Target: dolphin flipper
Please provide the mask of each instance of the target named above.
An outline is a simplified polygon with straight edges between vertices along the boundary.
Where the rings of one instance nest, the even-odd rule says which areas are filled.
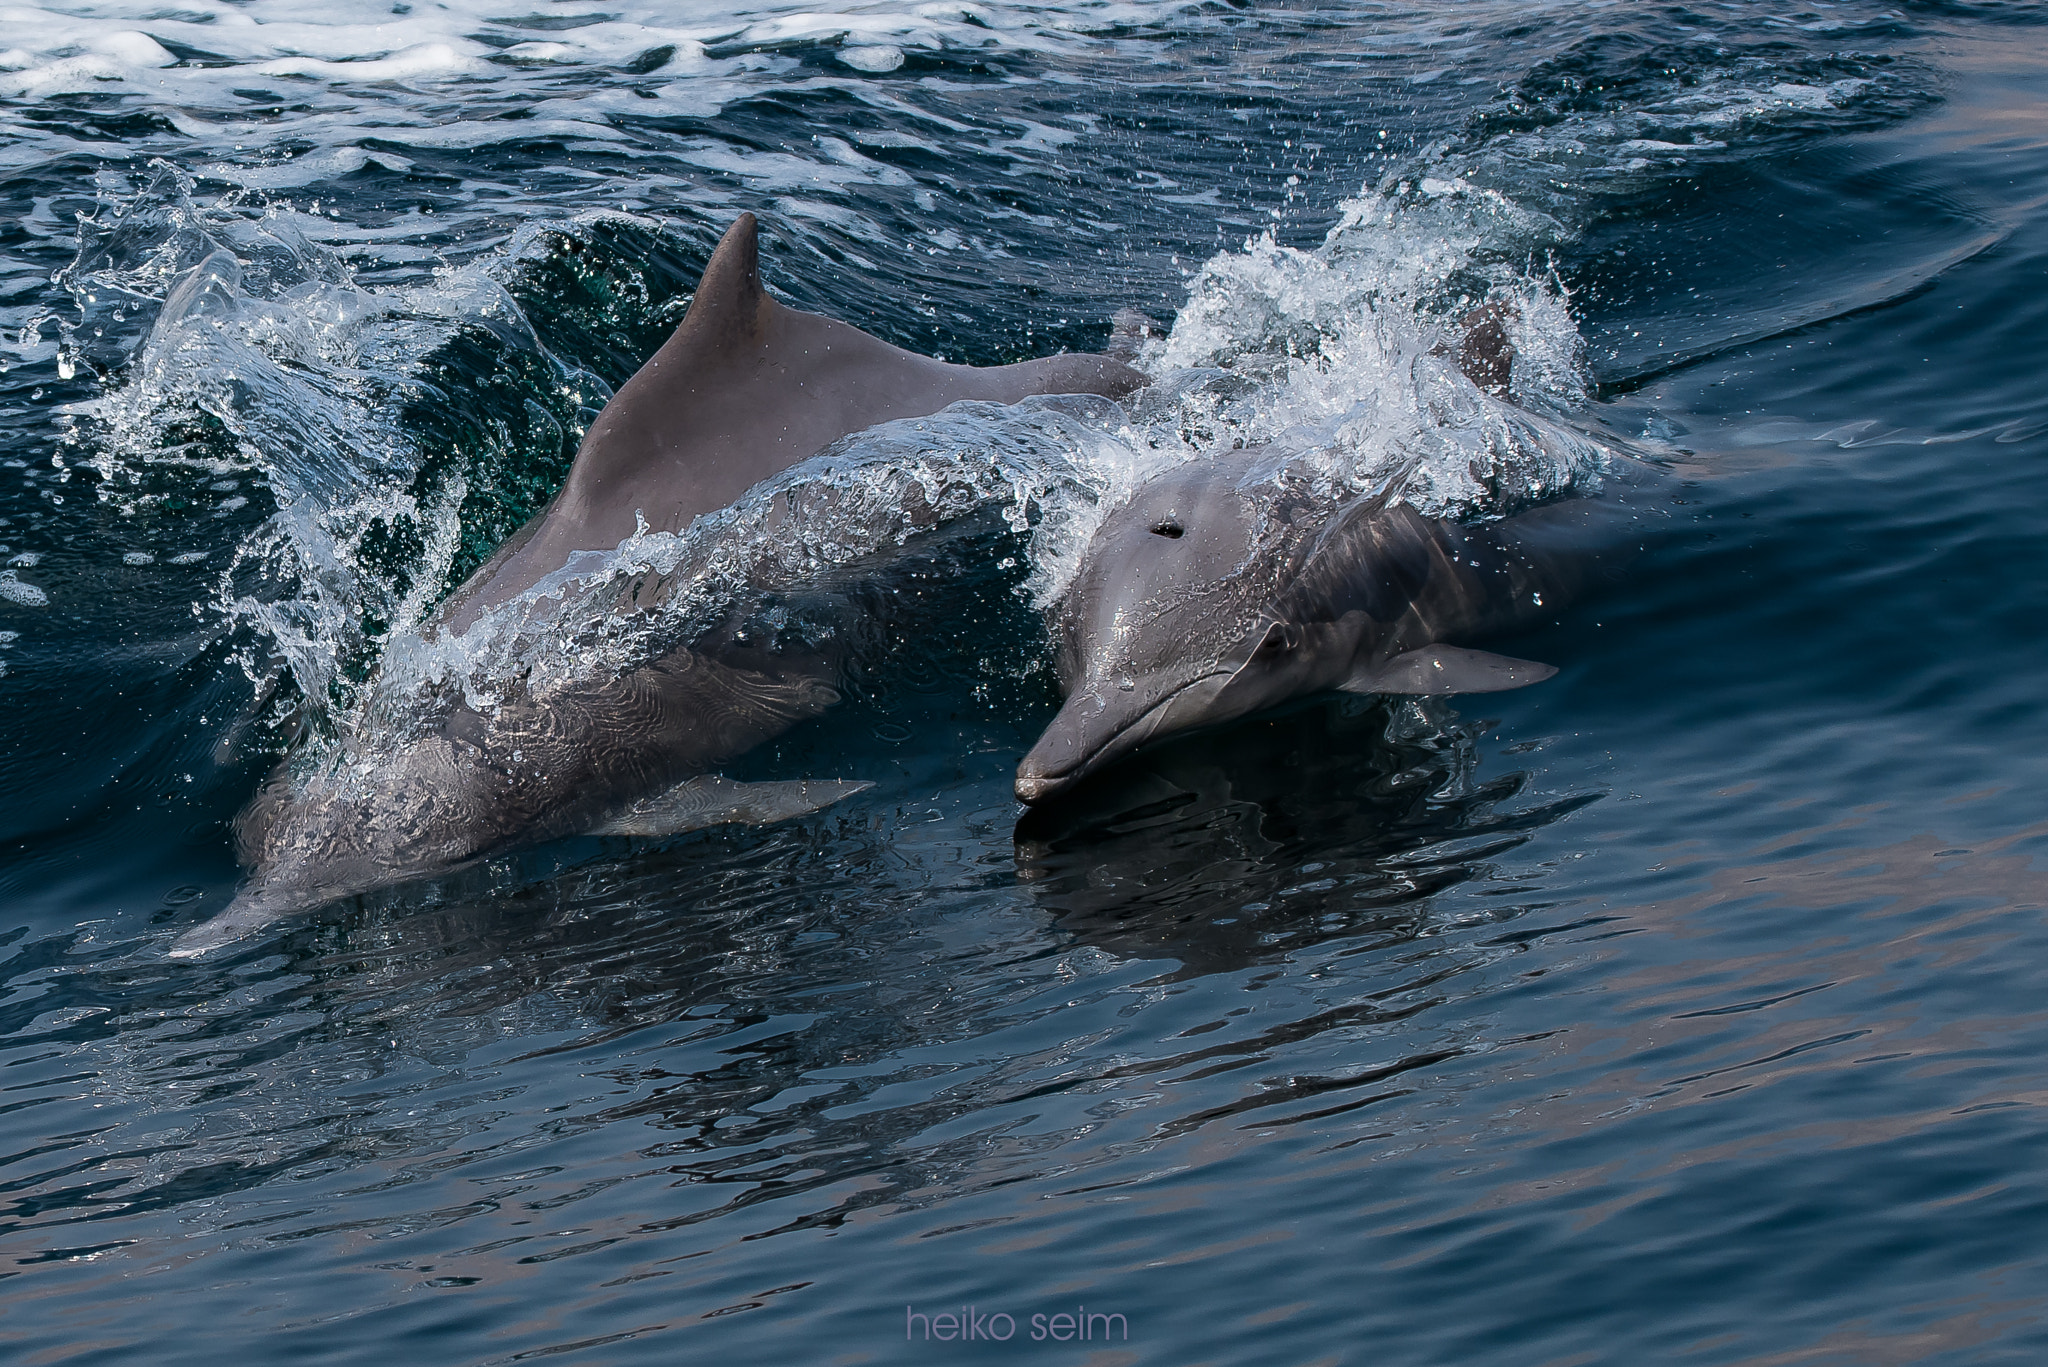
[[[1437,695],[1505,691],[1541,682],[1558,673],[1555,666],[1437,643],[1396,656],[1378,666],[1362,671],[1340,686],[1343,691],[1366,694]]]
[[[658,795],[636,803],[592,829],[592,835],[662,837],[726,823],[766,825],[813,813],[874,785],[866,781],[810,780],[744,783],[709,775],[696,777]]]

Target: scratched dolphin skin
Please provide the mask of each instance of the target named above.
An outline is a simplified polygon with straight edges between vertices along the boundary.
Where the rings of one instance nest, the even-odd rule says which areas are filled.
[[[1599,497],[1568,497],[1498,521],[1468,526],[1422,515],[1398,499],[1396,487],[1339,502],[1288,476],[1267,452],[1255,448],[1176,468],[1147,482],[1097,529],[1071,587],[1052,611],[1059,676],[1067,695],[1061,710],[1019,767],[1014,788],[1022,802],[1043,803],[1147,742],[1236,719],[1321,691],[1423,695],[1509,690],[1550,678],[1555,668],[1462,645],[1542,620],[1618,567],[1637,546],[1641,518],[1657,516],[1648,472],[1621,470]]]
[[[428,873],[450,870],[513,847],[585,832],[656,836],[727,821],[770,822],[815,810],[867,785],[855,782],[730,783],[712,771],[837,701],[840,661],[832,646],[797,653],[698,639],[625,674],[534,697],[508,678],[500,704],[484,713],[452,700],[434,725],[398,740],[367,726],[321,772],[293,779],[281,770],[243,813],[236,834],[248,879],[230,907],[174,942],[173,956],[197,957],[295,911]],[[608,551],[641,529],[676,531],[843,437],[884,421],[932,414],[961,399],[1011,403],[1038,394],[1088,393],[1117,397],[1144,383],[1140,373],[1108,357],[1064,355],[991,368],[954,365],[903,351],[842,322],[788,308],[769,298],[760,284],[756,219],[743,213],[720,241],[678,330],[614,396],[589,430],[558,497],[449,597],[422,634],[464,637],[490,609],[511,602],[584,551]]]

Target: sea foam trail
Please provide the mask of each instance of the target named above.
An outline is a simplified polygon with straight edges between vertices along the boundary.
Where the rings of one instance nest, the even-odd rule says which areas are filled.
[[[197,0],[177,8],[118,2],[71,8],[13,7],[0,48],[0,98],[31,100],[77,93],[133,95],[176,111],[178,131],[198,138],[211,129],[261,139],[273,131],[247,115],[252,90],[307,104],[327,153],[242,182],[297,189],[351,168],[348,144],[374,138],[386,163],[404,163],[402,148],[437,150],[496,142],[508,131],[462,115],[458,102],[482,85],[530,110],[517,134],[604,147],[630,141],[615,119],[705,117],[764,85],[783,84],[799,64],[784,52],[807,50],[834,53],[833,70],[808,79],[811,88],[852,87],[925,58],[998,51],[1055,59],[1091,56],[1113,41],[1132,42],[1213,24],[1194,0],[1122,0],[1108,4],[886,3],[836,8],[774,3],[690,7],[632,4],[566,15],[506,17],[501,6],[459,1],[411,8],[349,0],[317,10],[283,0],[236,4]],[[405,98],[408,92],[442,97],[428,105]]]

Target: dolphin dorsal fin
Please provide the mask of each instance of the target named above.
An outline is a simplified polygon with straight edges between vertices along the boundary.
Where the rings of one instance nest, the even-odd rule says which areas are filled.
[[[734,353],[759,341],[773,303],[765,294],[760,280],[758,252],[758,225],[754,214],[745,211],[727,230],[710,258],[676,338],[694,352],[713,355]]]

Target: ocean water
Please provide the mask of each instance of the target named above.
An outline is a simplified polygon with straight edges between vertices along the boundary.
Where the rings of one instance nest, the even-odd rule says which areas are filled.
[[[2048,1051],[2048,398],[2048,8],[2034,3],[990,3],[651,7],[179,2],[0,9],[0,1356],[23,1363],[961,1362],[1501,1364],[2035,1363],[2048,1353],[2048,1139],[2039,1059]],[[713,242],[740,210],[759,213],[770,289],[914,350],[987,364],[1104,345],[1121,308],[1157,321],[1141,361],[1158,383],[1126,402],[975,406],[862,435],[685,536],[644,536],[579,572],[593,585],[648,564],[667,575],[662,632],[861,568],[885,599],[842,704],[746,760],[734,778],[859,777],[874,787],[807,819],[654,841],[574,839],[326,907],[194,963],[164,951],[234,894],[233,819],[274,766],[370,752],[421,689],[620,668],[640,640],[591,593],[576,632],[498,631],[451,652],[416,633],[435,601],[554,492],[585,423],[677,321]],[[1441,515],[1482,519],[1534,498],[1593,495],[1614,452],[1662,461],[1681,478],[1628,581],[1499,648],[1560,667],[1545,685],[1484,698],[1320,701],[1151,751],[1060,806],[1025,814],[1010,777],[1057,705],[1043,621],[1094,522],[1149,472],[1250,441],[1273,442],[1336,486],[1413,469],[1407,497]],[[1445,392],[1439,345],[1478,301],[1504,304],[1518,336],[1512,406]],[[948,516],[941,538],[895,515],[914,485]],[[814,507],[789,536],[763,508]]]

